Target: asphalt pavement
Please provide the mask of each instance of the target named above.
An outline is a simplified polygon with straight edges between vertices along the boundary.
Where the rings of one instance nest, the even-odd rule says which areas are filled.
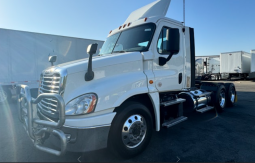
[[[217,114],[214,110],[204,113],[193,113],[189,116],[187,121],[167,129],[163,129],[159,132],[154,132],[150,143],[145,151],[141,154],[134,158],[127,160],[117,157],[106,149],[84,153],[72,153],[68,152],[65,156],[59,157],[48,154],[35,149],[18,119],[18,115],[15,102],[7,103],[0,106],[0,162],[10,161],[21,162],[82,162],[103,161],[112,162],[116,161],[127,162],[186,162],[255,162],[255,81],[235,81],[234,84],[236,85],[238,100],[234,107],[226,108],[223,113]]]

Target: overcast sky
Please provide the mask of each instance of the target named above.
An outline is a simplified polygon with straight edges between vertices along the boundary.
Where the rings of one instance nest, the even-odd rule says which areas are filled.
[[[141,7],[154,1],[155,0],[0,0],[0,28],[12,29],[26,31],[68,36],[92,39],[105,40],[110,30],[114,29],[122,25],[131,12]],[[239,51],[241,50],[249,52],[251,49],[255,49],[255,0],[186,0],[186,25],[195,28],[196,55],[218,55],[222,52]],[[183,22],[183,0],[172,0],[168,12],[166,16]]]

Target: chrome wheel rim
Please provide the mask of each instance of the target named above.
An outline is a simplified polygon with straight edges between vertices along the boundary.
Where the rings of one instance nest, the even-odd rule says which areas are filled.
[[[219,96],[220,100],[219,103],[222,108],[224,107],[225,103],[225,91],[223,90],[221,90],[220,97]]]
[[[6,91],[5,91],[1,89],[0,90],[0,103],[1,103],[7,100],[7,95]]]
[[[122,140],[126,147],[131,148],[135,148],[140,145],[143,141],[146,135],[147,129],[147,127],[145,119],[144,120],[143,116],[137,114],[129,117],[125,122],[122,129]]]
[[[231,89],[231,99],[230,99],[232,103],[234,103],[235,97],[235,90],[233,86]]]

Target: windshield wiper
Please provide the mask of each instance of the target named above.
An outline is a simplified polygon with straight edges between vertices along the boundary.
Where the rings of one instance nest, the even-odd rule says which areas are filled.
[[[114,51],[111,53],[124,53],[128,51],[126,51]]]

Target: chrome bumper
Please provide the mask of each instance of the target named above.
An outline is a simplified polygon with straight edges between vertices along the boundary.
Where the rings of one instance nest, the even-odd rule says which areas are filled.
[[[63,98],[58,94],[48,93],[40,94],[36,99],[32,99],[30,92],[30,88],[28,86],[24,85],[19,85],[17,90],[20,90],[18,94],[18,106],[19,118],[23,124],[26,131],[33,142],[35,147],[40,150],[54,155],[59,156],[63,155],[66,151],[67,145],[67,138],[63,131],[59,129],[64,126],[65,120],[65,104]],[[36,103],[37,105],[43,98],[53,98],[57,100],[58,104],[59,118],[58,122],[53,122],[44,120],[40,120],[37,115]],[[61,150],[60,151],[43,146],[43,144],[46,133],[55,135],[55,136],[59,137],[60,141],[60,146]]]

